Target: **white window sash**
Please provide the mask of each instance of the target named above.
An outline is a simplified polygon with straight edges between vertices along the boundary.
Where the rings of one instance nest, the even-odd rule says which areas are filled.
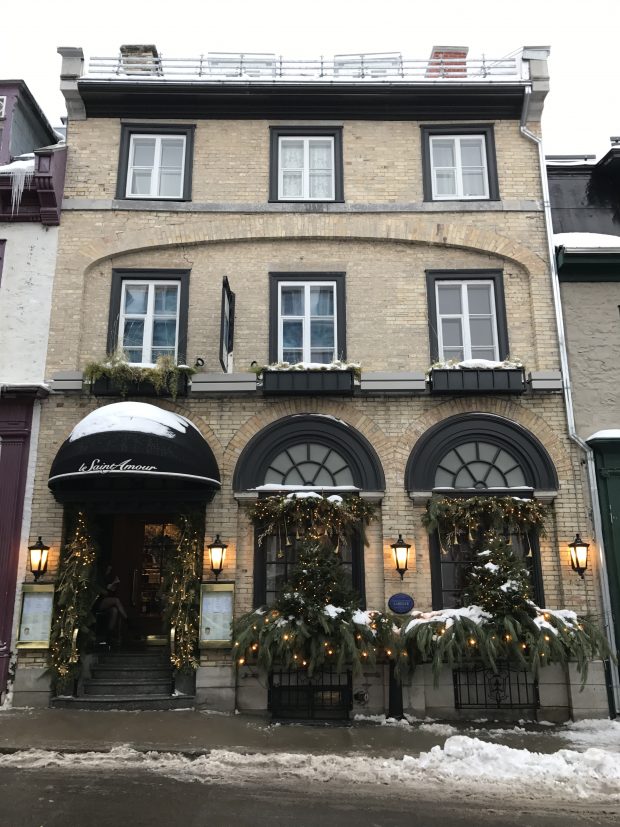
[[[430,137],[430,144],[429,151],[431,171],[432,195],[434,200],[481,200],[489,198],[489,181],[486,148],[486,141],[484,135],[439,135]],[[484,193],[480,195],[464,195],[463,173],[464,169],[462,164],[461,141],[478,139],[481,147],[481,153]],[[447,167],[435,166],[433,160],[433,144],[435,140],[453,141],[454,150],[455,166]],[[444,170],[450,170],[455,172],[456,193],[444,195],[438,193],[437,180],[437,173]]]
[[[490,299],[492,332],[493,338],[494,360],[499,360],[499,351],[497,325],[497,316],[493,282],[484,280],[472,280],[460,281],[448,280],[446,281],[437,281],[435,287],[435,298],[437,310],[437,326],[438,348],[440,359],[444,359],[443,326],[441,322],[445,319],[458,319],[461,324],[462,338],[463,360],[468,360],[477,357],[472,355],[470,323],[471,318],[483,317],[479,314],[469,315],[468,286],[490,286]],[[439,288],[442,286],[460,287],[461,295],[461,314],[440,313],[439,304]],[[447,349],[454,350],[456,346],[447,345]],[[483,318],[488,318],[486,313]]]
[[[130,145],[127,172],[126,189],[126,198],[135,198],[177,199],[183,197],[185,174],[186,140],[186,136],[182,134],[158,135],[153,135],[145,133],[139,133],[130,136]],[[176,140],[181,139],[183,143],[183,148],[180,172],[180,182],[178,194],[165,196],[159,194],[162,168],[161,160],[162,156],[162,142],[171,138]],[[134,165],[135,140],[146,139],[155,140],[153,166]],[[150,188],[148,194],[132,193],[131,189],[134,170],[150,170]]]
[[[302,321],[302,357],[300,361],[311,362],[311,319],[324,319],[333,321],[333,360],[337,357],[338,340],[337,317],[337,296],[336,283],[327,281],[314,281],[301,283],[284,281],[279,283],[278,296],[278,361],[283,361],[284,346],[283,341],[284,337],[283,330],[285,321]],[[317,316],[311,316],[310,309],[310,293],[312,287],[331,287],[333,295],[333,317]],[[304,316],[282,315],[282,287],[304,287]]]
[[[328,135],[312,137],[296,136],[279,136],[278,155],[278,199],[283,200],[316,201],[335,200],[335,142],[333,136]],[[331,168],[331,186],[329,196],[314,198],[310,196],[310,146],[312,142],[330,140]],[[284,171],[281,161],[283,143],[288,140],[294,140],[303,142],[302,193],[298,196],[284,195]],[[297,171],[292,169],[287,171]]]
[[[144,320],[142,350],[142,358],[140,362],[132,362],[131,364],[137,367],[144,367],[153,366],[156,362],[152,359],[154,319],[169,319],[174,318],[176,322],[176,329],[173,355],[176,362],[178,355],[180,291],[180,282],[173,280],[150,281],[146,280],[124,280],[121,299],[121,308],[119,316],[118,347],[122,352],[125,348],[123,341],[125,320],[137,319]],[[175,286],[177,299],[175,314],[159,314],[155,316],[154,310],[155,302],[155,287]],[[148,286],[146,314],[125,313],[127,288],[136,286]]]

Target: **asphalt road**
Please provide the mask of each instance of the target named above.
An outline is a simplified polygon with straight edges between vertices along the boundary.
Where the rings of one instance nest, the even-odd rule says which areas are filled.
[[[258,825],[308,827],[482,827],[587,827],[593,826],[616,827],[620,822],[620,806],[592,803],[558,804],[548,800],[544,803],[513,800],[491,801],[473,798],[452,799],[439,787],[432,800],[417,797],[414,793],[395,794],[394,787],[383,786],[343,789],[335,784],[310,783],[301,787],[298,781],[272,778],[264,784],[215,784],[179,781],[143,770],[117,772],[55,768],[17,769],[4,767],[0,773],[0,827],[165,827],[254,827]]]

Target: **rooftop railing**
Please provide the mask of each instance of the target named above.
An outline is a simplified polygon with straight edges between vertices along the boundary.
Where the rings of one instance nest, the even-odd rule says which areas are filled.
[[[96,79],[179,81],[196,81],[231,84],[298,83],[436,83],[482,82],[501,83],[519,82],[528,79],[528,64],[517,55],[494,59],[484,57],[477,59],[454,58],[404,59],[397,53],[337,55],[330,59],[306,60],[290,60],[271,54],[209,53],[196,58],[169,58],[151,55],[121,54],[115,57],[91,57],[86,77]]]

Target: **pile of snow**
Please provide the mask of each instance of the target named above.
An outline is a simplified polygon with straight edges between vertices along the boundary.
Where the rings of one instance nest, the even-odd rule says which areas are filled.
[[[584,747],[588,748],[593,747],[613,752],[620,753],[620,721],[605,719],[588,719],[580,721],[568,723],[556,733],[561,738],[566,740],[573,746]]]
[[[95,752],[66,754],[33,750],[0,756],[0,766],[28,769],[59,767],[72,771],[87,770],[110,773],[143,770],[180,781],[219,784],[273,781],[279,777],[298,780],[303,783],[316,782],[338,785],[388,785],[396,791],[405,789],[410,791],[446,789],[452,792],[514,798],[525,795],[528,800],[554,798],[569,801],[579,798],[620,801],[620,760],[610,760],[610,753],[593,747],[581,753],[566,748],[552,754],[543,754],[482,741],[476,738],[455,735],[448,738],[443,747],[437,746],[417,757],[387,758],[356,754],[313,754],[273,752],[250,754],[218,749],[196,758],[171,753],[139,752],[126,746],[114,748],[109,753]]]
[[[93,434],[120,431],[140,432],[169,438],[173,438],[175,433],[186,433],[189,427],[196,428],[188,419],[177,414],[150,404],[137,402],[122,402],[108,405],[97,409],[89,414],[76,425],[69,437],[70,442]]]

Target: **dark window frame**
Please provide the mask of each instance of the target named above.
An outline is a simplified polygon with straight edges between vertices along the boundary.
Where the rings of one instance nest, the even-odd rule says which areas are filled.
[[[220,363],[224,372],[228,372],[230,355],[233,351],[234,335],[235,307],[235,293],[231,290],[228,279],[225,275],[222,282],[221,312],[220,327]],[[225,341],[226,318],[228,318],[228,334],[227,341]],[[228,308],[228,315],[226,312]]]
[[[431,589],[432,607],[434,611],[446,608],[443,601],[444,591],[451,591],[443,588],[442,566],[451,561],[446,561],[441,549],[437,532],[433,532],[429,537],[430,570],[431,574]],[[544,608],[545,604],[539,539],[535,534],[529,533],[528,539],[532,553],[531,563],[528,567],[530,574],[532,591],[531,595],[533,600],[540,608]],[[467,562],[453,563],[453,565],[468,566]],[[510,489],[511,494],[515,493]]]
[[[113,269],[112,274],[107,337],[107,353],[111,354],[119,348],[119,325],[123,282],[135,280],[162,281],[178,280],[180,285],[178,328],[177,363],[182,364],[186,363],[187,357],[187,344],[189,301],[189,286],[190,270],[172,269],[152,269],[141,268],[137,269]]]
[[[479,280],[493,282],[495,305],[496,323],[499,357],[500,362],[509,356],[509,343],[503,274],[502,270],[464,270],[426,270],[429,337],[431,364],[440,360],[437,325],[436,281],[451,281],[458,282]]]
[[[116,198],[121,200],[140,201],[163,201],[170,202],[191,201],[192,195],[192,184],[195,124],[159,124],[137,123],[122,123],[119,150]],[[128,198],[126,192],[129,155],[131,139],[134,135],[156,135],[172,136],[177,135],[185,137],[185,150],[183,184],[183,193],[181,197],[173,198],[154,196],[132,196]]]
[[[4,263],[6,247],[6,239],[0,239],[0,284],[1,286],[3,271]]]
[[[454,201],[469,202],[499,201],[500,197],[494,131],[493,124],[458,124],[421,125],[421,141],[423,184],[424,201],[437,203]],[[482,135],[485,140],[487,167],[488,198],[469,198],[437,199],[433,197],[432,180],[432,168],[430,148],[430,138],[442,135],[466,136],[471,135]]]
[[[343,158],[343,126],[324,127],[320,126],[271,126],[270,131],[270,156],[269,179],[269,202],[286,203],[305,203],[309,204],[344,203]],[[313,199],[293,199],[279,198],[278,192],[279,166],[279,138],[284,137],[321,137],[321,136],[334,138],[334,198],[325,200]]]
[[[278,332],[279,328],[278,307],[278,292],[280,283],[288,281],[303,283],[312,282],[330,281],[336,283],[336,321],[337,327],[336,358],[346,360],[346,303],[345,272],[319,272],[269,272],[269,363],[278,361]]]
[[[254,564],[253,593],[254,607],[257,608],[266,604],[267,582],[267,551],[265,542],[261,545],[258,541],[262,531],[257,527],[254,533]],[[364,609],[366,605],[364,551],[364,545],[361,531],[357,531],[351,545],[351,576],[352,586],[359,598],[360,608]],[[295,562],[288,562],[288,567],[294,568]]]

